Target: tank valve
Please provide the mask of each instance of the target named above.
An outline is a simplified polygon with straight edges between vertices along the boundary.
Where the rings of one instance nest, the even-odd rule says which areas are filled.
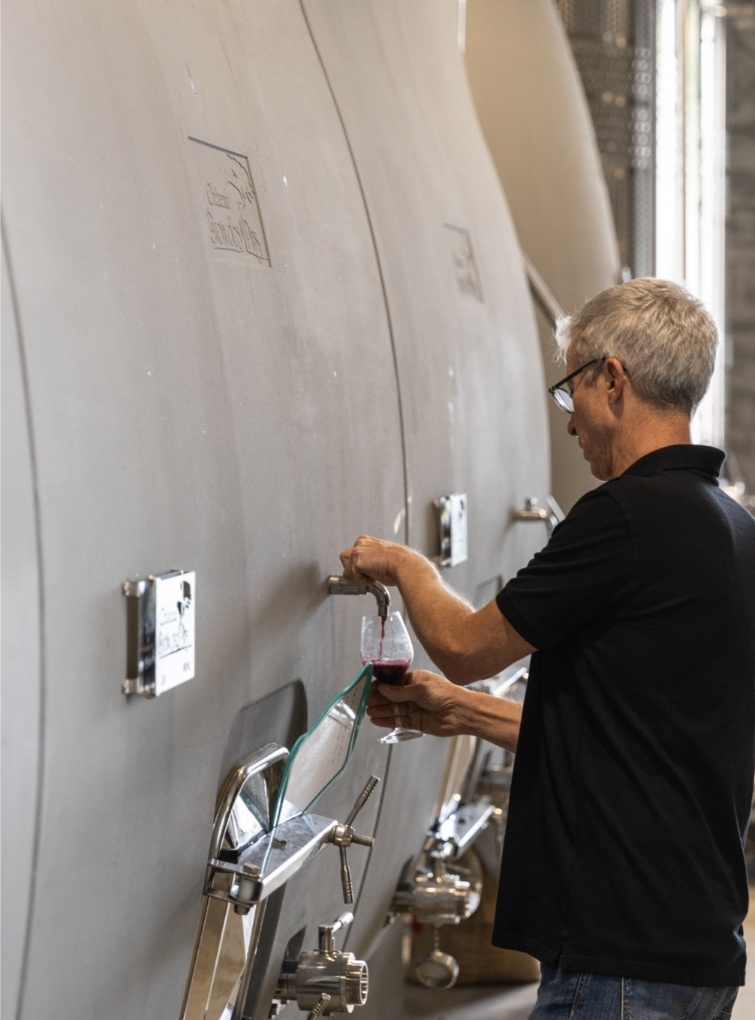
[[[319,926],[319,946],[317,950],[301,953],[295,969],[281,972],[275,997],[285,1002],[295,1000],[301,1010],[311,1011],[310,1018],[329,1016],[333,1013],[350,1012],[357,1006],[362,1006],[366,1003],[368,994],[368,968],[364,961],[356,960],[352,953],[336,952],[334,934],[352,923],[354,914],[344,913],[331,924]]]
[[[430,988],[450,988],[455,984],[459,973],[459,965],[451,955],[441,951],[439,945],[439,928],[447,924],[457,924],[472,915],[479,906],[482,886],[481,878],[471,872],[469,881],[447,871],[445,861],[441,856],[425,855],[423,863],[416,869],[413,880],[402,881],[395,894],[391,908],[393,913],[412,914],[414,922],[433,926],[433,950],[416,961],[414,968],[414,977],[420,984]]]
[[[357,595],[370,593],[376,598],[379,616],[387,617],[390,606],[390,595],[387,588],[379,582],[373,581],[362,583],[349,582],[345,577],[337,575],[330,575],[327,580],[329,594],[339,595]]]
[[[555,526],[564,519],[564,513],[552,496],[548,496],[546,500],[547,508],[540,506],[537,497],[528,497],[525,501],[524,507],[513,510],[513,518],[518,521],[542,521],[546,524],[549,534],[553,532]]]
[[[396,913],[412,913],[417,922],[437,926],[448,924],[456,924],[472,915],[480,904],[481,883],[467,881],[448,873],[443,858],[434,858],[432,873],[418,871],[412,883],[402,884],[395,894],[391,909]]]

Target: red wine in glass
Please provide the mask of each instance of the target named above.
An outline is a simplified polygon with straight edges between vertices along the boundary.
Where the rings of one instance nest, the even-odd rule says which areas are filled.
[[[393,660],[384,658],[373,662],[373,676],[378,682],[394,685],[403,685],[405,682],[405,677],[411,663],[410,659]]]
[[[362,622],[361,645],[361,658],[363,663],[372,663],[374,680],[394,685],[402,685],[413,658],[413,649],[410,637],[400,613],[394,611],[383,618],[378,616],[364,617]],[[390,744],[424,735],[421,732],[397,726],[379,741],[382,743]],[[395,705],[394,714],[399,717],[399,706]]]

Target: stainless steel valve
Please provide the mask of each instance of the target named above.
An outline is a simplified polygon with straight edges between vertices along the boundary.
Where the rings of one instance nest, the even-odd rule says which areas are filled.
[[[317,950],[302,953],[294,969],[285,970],[281,973],[276,994],[277,999],[283,1001],[295,1000],[302,1010],[311,1011],[311,1016],[328,1016],[333,1013],[352,1012],[355,1007],[366,1004],[368,993],[368,970],[366,962],[355,959],[352,953],[335,951],[335,933],[353,922],[353,913],[344,913],[334,923],[319,926],[319,945]]]
[[[396,913],[412,913],[416,922],[436,926],[455,924],[472,915],[479,905],[480,897],[480,883],[467,881],[447,872],[445,862],[442,858],[435,858],[432,863],[432,872],[418,870],[412,883],[402,884],[395,893],[392,908]]]

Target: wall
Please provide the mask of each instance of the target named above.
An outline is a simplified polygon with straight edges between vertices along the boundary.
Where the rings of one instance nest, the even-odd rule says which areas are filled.
[[[730,460],[729,473],[734,481],[740,475],[750,495],[755,492],[755,57],[755,3],[727,3],[727,128],[728,212],[726,225],[727,319],[728,362],[727,369],[727,446]]]

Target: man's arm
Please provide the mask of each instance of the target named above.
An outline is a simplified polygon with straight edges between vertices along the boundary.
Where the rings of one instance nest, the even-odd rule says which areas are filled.
[[[368,715],[375,725],[391,728],[397,724],[433,735],[446,737],[468,734],[483,739],[512,752],[516,751],[523,705],[491,695],[466,689],[428,671],[417,670],[407,673],[407,683],[403,685],[373,684],[367,708]]]
[[[390,586],[398,587],[416,635],[434,663],[453,683],[464,684],[492,676],[535,650],[508,622],[494,600],[478,611],[443,582],[437,569],[426,557],[407,547],[362,535],[354,545],[340,555],[346,577],[355,582],[371,579]]]

